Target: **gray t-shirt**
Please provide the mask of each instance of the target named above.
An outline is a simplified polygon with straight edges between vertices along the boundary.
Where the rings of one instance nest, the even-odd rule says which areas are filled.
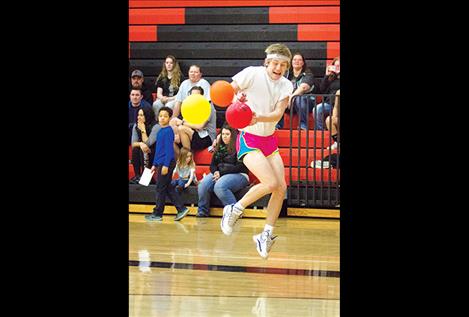
[[[189,166],[181,167],[178,165],[177,165],[174,171],[176,172],[174,173],[178,173],[179,178],[186,179],[187,179],[190,177],[191,173],[192,172],[190,171],[195,172],[195,169],[194,169]]]
[[[145,143],[150,147],[156,142],[156,137],[158,132],[161,128],[162,127],[158,124],[156,124],[153,126],[148,139]],[[132,143],[137,142],[139,142],[138,137],[137,130],[137,126],[138,125],[134,124],[132,132],[132,136],[131,141]]]
[[[201,131],[197,131],[197,134],[198,132],[200,138],[202,138],[208,135],[209,135],[212,142],[216,137],[216,111],[212,103],[210,101],[211,112],[208,121],[206,125]]]

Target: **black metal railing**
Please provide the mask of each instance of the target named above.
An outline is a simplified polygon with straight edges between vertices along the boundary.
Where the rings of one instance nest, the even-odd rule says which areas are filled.
[[[336,95],[326,94],[308,94],[304,96],[311,101],[308,106],[307,111],[299,111],[299,109],[294,109],[295,96],[291,104],[289,125],[290,137],[290,141],[289,152],[290,156],[289,173],[289,183],[287,196],[288,200],[288,206],[293,207],[313,207],[334,208],[340,205],[340,132],[339,128],[337,132],[337,150],[330,149],[334,142],[332,135],[326,127],[325,121],[327,116],[331,127],[332,125],[332,111],[334,104],[324,117],[318,118],[318,98],[321,97],[322,103],[327,96],[333,104]],[[318,129],[317,125],[313,122],[313,128],[310,128],[311,120],[318,120],[323,120],[324,124],[323,129]],[[293,144],[293,131],[298,131],[297,144]],[[298,116],[298,125],[293,127],[293,118],[295,114]],[[297,163],[293,162],[293,153],[297,150]],[[305,117],[306,127],[299,126],[304,116]],[[339,114],[337,126],[340,127],[340,116]],[[305,141],[302,143],[302,135],[306,135]],[[295,169],[297,177],[293,177]],[[312,158],[309,152],[312,148]]]

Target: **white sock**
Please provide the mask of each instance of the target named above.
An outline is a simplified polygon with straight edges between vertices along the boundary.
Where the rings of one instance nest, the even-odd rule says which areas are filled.
[[[240,211],[244,211],[245,207],[244,207],[238,202],[234,205],[234,209],[235,208]]]
[[[271,236],[273,233],[274,227],[268,224],[265,224],[263,232],[264,231],[269,231]]]

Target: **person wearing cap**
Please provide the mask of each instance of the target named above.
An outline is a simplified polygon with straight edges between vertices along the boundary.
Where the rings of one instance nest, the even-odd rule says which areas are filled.
[[[236,140],[237,156],[238,160],[242,160],[245,165],[256,177],[260,182],[252,187],[237,203],[224,206],[223,215],[220,226],[224,235],[231,235],[235,224],[242,215],[245,208],[267,194],[271,194],[267,207],[266,223],[262,232],[252,237],[261,258],[267,258],[270,250],[275,241],[273,234],[274,227],[280,212],[285,195],[287,186],[285,180],[284,165],[278,149],[278,140],[275,134],[276,124],[284,114],[289,98],[293,91],[293,85],[291,81],[284,77],[292,59],[292,54],[288,47],[281,43],[277,43],[268,46],[265,51],[266,55],[264,66],[251,66],[244,69],[232,77],[231,84],[235,92],[235,97],[240,96],[239,101],[248,103],[253,113],[251,124],[240,130]]]
[[[141,70],[135,69],[131,74],[131,79],[129,88],[129,92],[130,94],[131,88],[138,88],[142,90],[143,94],[143,99],[151,105],[153,104],[153,97],[152,93],[153,93],[152,87],[145,82],[143,73]]]

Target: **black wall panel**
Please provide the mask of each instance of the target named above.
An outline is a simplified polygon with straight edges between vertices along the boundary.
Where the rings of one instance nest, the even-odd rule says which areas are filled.
[[[269,9],[266,7],[247,7],[243,8],[239,7],[234,7],[230,8],[186,8],[185,12],[185,23],[188,24],[269,24]]]
[[[130,44],[131,58],[138,59],[161,59],[161,64],[167,55],[174,55],[178,60],[185,59],[261,59],[265,57],[264,51],[266,47],[274,42],[189,42],[178,43],[172,42],[167,43],[161,42],[148,43],[144,42],[135,42]],[[299,51],[304,55],[306,59],[327,59],[327,42],[281,42],[289,47],[292,52]]]
[[[204,42],[235,41],[243,42],[248,41],[272,41],[276,42],[293,41],[297,41],[297,25],[293,24],[272,25],[260,24],[258,25],[162,25],[157,27],[157,35],[158,41],[165,42],[183,42],[200,41]]]

